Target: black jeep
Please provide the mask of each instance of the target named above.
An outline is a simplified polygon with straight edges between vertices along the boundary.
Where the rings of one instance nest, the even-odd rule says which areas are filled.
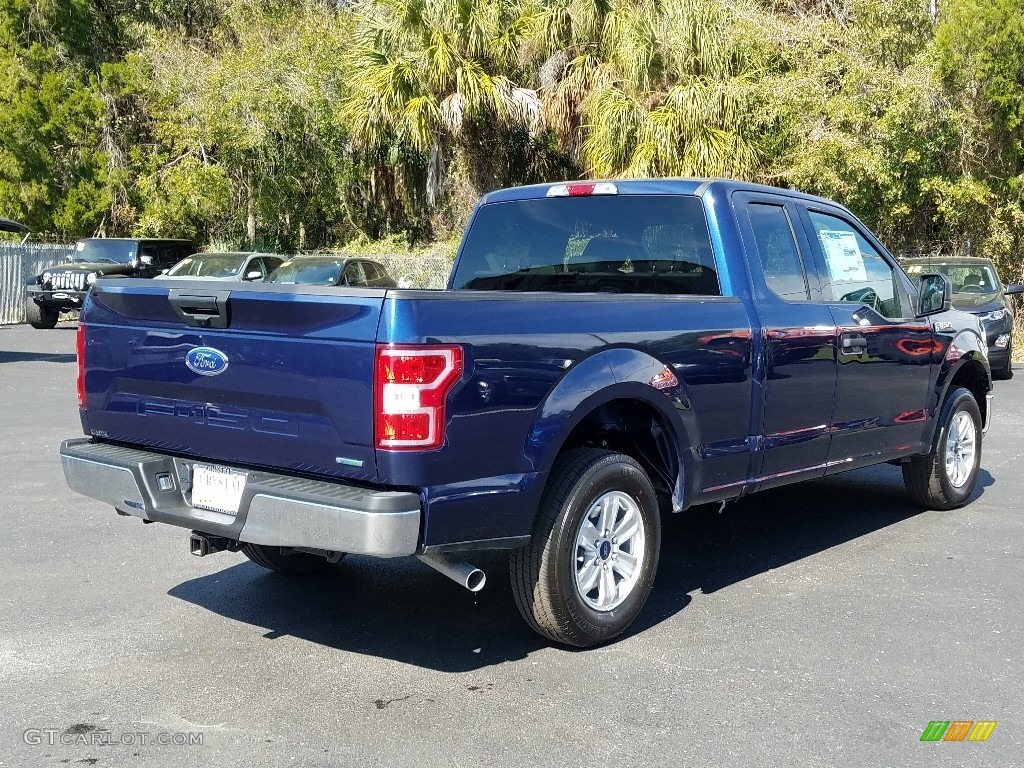
[[[35,328],[54,328],[60,312],[80,309],[91,285],[100,277],[126,277],[149,278],[155,277],[195,251],[193,241],[180,239],[152,239],[89,238],[78,241],[70,262],[47,269],[28,282],[26,308],[27,321]]]

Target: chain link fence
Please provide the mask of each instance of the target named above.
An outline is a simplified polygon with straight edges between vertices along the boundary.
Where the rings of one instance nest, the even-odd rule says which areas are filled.
[[[33,243],[20,244],[14,243],[0,243],[0,324],[24,323],[26,319],[25,315],[26,283],[47,268],[68,261],[74,249],[74,245]]]

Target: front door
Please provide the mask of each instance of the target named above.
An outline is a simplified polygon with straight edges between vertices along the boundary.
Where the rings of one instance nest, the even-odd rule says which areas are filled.
[[[842,212],[807,207],[800,211],[815,253],[823,296],[835,321],[838,370],[831,445],[828,458],[829,473],[874,463],[916,451],[923,435],[932,349],[931,324],[916,319],[908,280],[884,251],[872,242],[868,233]]]

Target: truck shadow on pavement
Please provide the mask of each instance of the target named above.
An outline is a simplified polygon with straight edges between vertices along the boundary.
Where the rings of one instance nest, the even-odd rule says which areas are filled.
[[[283,577],[244,561],[216,573],[178,584],[168,594],[231,619],[266,628],[268,641],[288,635],[336,649],[381,657],[449,673],[464,672],[523,658],[548,645],[522,622],[511,595],[506,556],[500,553],[478,553],[469,559],[488,574],[485,590],[473,595],[413,558],[386,560],[351,556],[341,562],[334,573],[313,577]],[[720,515],[717,505],[699,507],[665,520],[658,578],[647,606],[625,636],[633,636],[676,616],[690,601],[689,593],[699,590],[707,594],[920,515],[956,513],[923,512],[906,498],[898,467],[882,466],[765,492],[729,504]],[[975,497],[993,480],[983,469]]]
[[[697,507],[665,522],[657,583],[644,612],[627,632],[638,633],[669,618],[678,611],[679,594],[696,590],[708,594],[920,515],[950,515],[958,512],[924,511],[907,498],[899,467],[882,465],[758,493],[730,503],[719,514],[718,505]],[[991,474],[981,468],[972,501],[980,497],[993,482]]]

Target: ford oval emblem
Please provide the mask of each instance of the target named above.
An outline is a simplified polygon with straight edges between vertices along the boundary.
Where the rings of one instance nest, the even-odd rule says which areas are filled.
[[[197,347],[192,349],[186,354],[185,363],[188,368],[199,375],[210,376],[221,374],[228,368],[229,362],[227,356],[222,352],[212,347]]]

